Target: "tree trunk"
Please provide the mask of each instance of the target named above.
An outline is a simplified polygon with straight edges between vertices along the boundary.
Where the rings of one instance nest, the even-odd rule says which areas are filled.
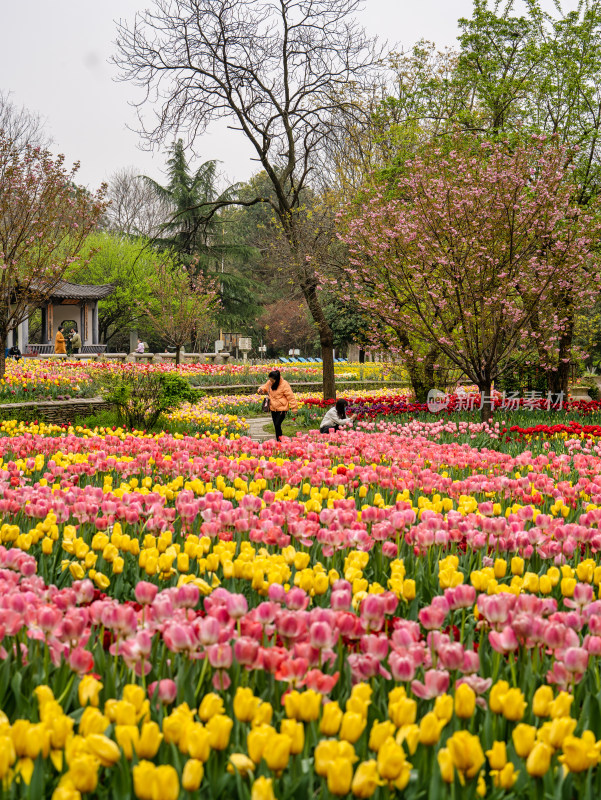
[[[175,362],[176,366],[179,366],[181,358],[181,345],[177,345],[176,348],[176,357]]]
[[[490,422],[493,417],[493,406],[491,398],[492,385],[492,381],[489,379],[478,384],[479,392],[480,390],[482,400],[480,412],[481,422]]]
[[[317,283],[313,280],[306,280],[301,283],[301,289],[313,318],[318,328],[321,348],[321,355],[323,363],[323,393],[324,399],[336,399],[336,393],[334,363],[334,349],[333,332],[325,316],[317,294]]]
[[[6,366],[6,358],[5,354],[7,337],[8,331],[0,331],[0,379],[4,378]]]

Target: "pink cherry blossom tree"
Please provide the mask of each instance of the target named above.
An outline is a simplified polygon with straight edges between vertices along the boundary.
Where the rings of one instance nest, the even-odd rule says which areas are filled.
[[[176,349],[176,364],[179,365],[182,347],[190,342],[194,342],[211,328],[219,303],[216,287],[200,273],[197,277],[191,279],[187,268],[164,260],[156,264],[154,273],[149,277],[151,300],[140,304],[156,334]]]
[[[96,225],[106,207],[104,200],[105,186],[93,195],[74,183],[78,165],[69,170],[64,168],[64,156],[53,157],[50,152],[26,143],[18,143],[0,128],[0,378],[5,374],[5,349],[8,333],[15,328],[39,305],[50,296],[70,265],[77,261],[87,236]]]
[[[593,245],[600,226],[593,208],[583,212],[575,202],[569,154],[553,140],[538,136],[514,146],[456,137],[448,150],[431,145],[406,164],[394,189],[381,184],[363,194],[360,203],[347,209],[345,231],[342,236],[350,251],[345,281],[364,310],[373,316],[372,342],[410,356],[434,346],[476,384],[484,396],[482,419],[492,416],[491,385],[508,367],[511,354],[532,352],[534,344],[543,368],[553,363],[575,304],[590,302],[600,289],[600,268]]]

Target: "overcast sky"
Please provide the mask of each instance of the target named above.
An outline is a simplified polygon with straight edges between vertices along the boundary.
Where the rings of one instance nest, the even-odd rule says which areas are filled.
[[[138,135],[127,128],[136,124],[135,114],[128,102],[138,98],[135,86],[113,80],[117,69],[108,61],[114,49],[115,19],[132,19],[135,13],[151,4],[148,0],[31,0],[19,3],[1,0],[2,46],[0,50],[0,90],[11,92],[15,102],[41,114],[54,141],[53,150],[64,153],[70,162],[81,161],[80,181],[93,188],[121,167],[132,166],[160,180],[165,160],[162,152],[149,153],[140,150]],[[457,34],[457,18],[471,14],[472,0],[366,0],[362,18],[368,31],[390,42],[407,47],[420,38],[426,38],[441,46],[454,45]],[[222,169],[230,180],[245,180],[257,169],[240,133],[227,131],[220,125],[206,134],[194,145],[202,160],[217,158],[223,162]]]

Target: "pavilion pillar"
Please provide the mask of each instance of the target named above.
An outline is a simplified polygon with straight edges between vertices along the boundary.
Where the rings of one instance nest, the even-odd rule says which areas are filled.
[[[26,318],[22,320],[18,327],[18,336],[19,348],[23,354],[24,352],[25,354],[29,341],[28,337],[29,333],[29,320],[27,316]]]
[[[80,305],[80,316],[79,333],[82,340],[82,346],[86,344],[85,338],[86,328],[86,304],[82,302]]]
[[[92,305],[92,344],[99,344],[98,317],[98,300]]]
[[[47,310],[47,306],[41,306],[41,332],[42,344],[48,343],[48,334],[47,336],[48,328],[48,324],[47,317],[48,315]]]

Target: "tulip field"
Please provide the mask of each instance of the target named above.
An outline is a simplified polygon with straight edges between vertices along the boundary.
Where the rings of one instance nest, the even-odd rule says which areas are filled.
[[[3,422],[0,432],[0,798],[136,798],[140,800],[336,798],[525,798],[570,800],[601,795],[601,429],[594,416],[515,425],[499,418],[490,426],[458,419],[366,414],[354,430],[323,436],[316,432],[259,444],[246,437],[243,424],[192,436]],[[232,414],[231,408],[208,407],[179,414]]]

